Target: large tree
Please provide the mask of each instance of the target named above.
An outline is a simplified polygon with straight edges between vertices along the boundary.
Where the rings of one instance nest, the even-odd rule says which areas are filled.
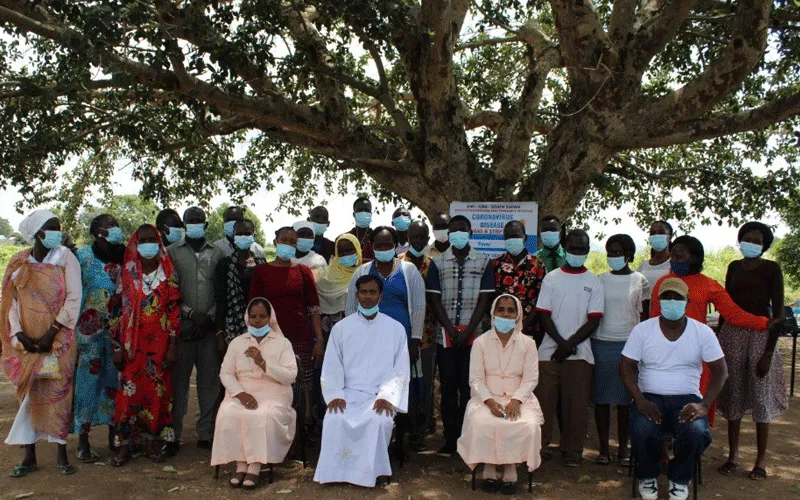
[[[255,183],[272,187],[277,179],[291,179],[291,190],[283,202],[306,202],[320,191],[367,183],[378,195],[403,197],[429,213],[445,209],[452,200],[538,200],[542,211],[566,217],[632,202],[635,215],[644,220],[654,215],[731,221],[783,206],[798,156],[793,132],[800,109],[800,7],[790,0],[346,0],[317,2],[304,0],[0,0],[0,19],[6,32],[1,54],[0,182],[18,187],[32,203],[45,198],[60,168],[70,157],[84,155],[74,176],[78,185],[107,181],[116,159],[127,159],[134,177],[144,182],[143,194],[165,202],[175,197],[208,199],[222,181],[235,200],[253,191]],[[766,175],[753,175],[749,161],[769,166]],[[234,154],[239,143],[248,144],[243,158]]]

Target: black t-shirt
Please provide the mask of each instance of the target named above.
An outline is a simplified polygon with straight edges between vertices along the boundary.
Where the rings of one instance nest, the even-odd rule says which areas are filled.
[[[726,289],[735,303],[744,310],[754,315],[772,317],[769,310],[775,292],[783,287],[783,278],[780,266],[773,261],[762,259],[761,263],[755,269],[747,270],[742,265],[742,260],[733,261],[729,266],[726,278]],[[776,304],[777,307],[782,307],[782,304]]]

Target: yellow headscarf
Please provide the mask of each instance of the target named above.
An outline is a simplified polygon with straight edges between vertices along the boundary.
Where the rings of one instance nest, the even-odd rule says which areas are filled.
[[[335,251],[330,263],[323,272],[317,283],[317,290],[320,301],[320,309],[322,314],[335,314],[345,310],[349,283],[357,268],[363,263],[361,246],[359,241],[353,234],[345,233],[336,238]],[[353,267],[346,267],[341,265],[339,261],[339,241],[344,239],[352,243],[355,248],[358,263]]]

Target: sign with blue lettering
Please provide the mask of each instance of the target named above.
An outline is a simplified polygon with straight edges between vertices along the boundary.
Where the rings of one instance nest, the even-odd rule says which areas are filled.
[[[450,206],[450,216],[462,215],[470,219],[473,234],[469,245],[494,259],[505,252],[503,229],[510,220],[519,220],[525,225],[527,234],[525,246],[530,253],[537,251],[538,217],[538,204],[534,202],[452,202]]]

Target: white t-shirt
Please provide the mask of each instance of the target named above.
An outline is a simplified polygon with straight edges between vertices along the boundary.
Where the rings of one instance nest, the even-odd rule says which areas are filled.
[[[660,278],[666,275],[671,271],[670,262],[668,258],[664,263],[653,266],[646,260],[641,263],[637,271],[645,276],[650,286],[651,290],[656,284]]]
[[[604,315],[594,337],[599,340],[614,342],[622,342],[626,341],[633,327],[640,322],[643,300],[650,300],[650,287],[647,280],[643,274],[636,272],[626,275],[616,275],[608,272],[598,276],[604,288]]]
[[[597,276],[585,269],[579,272],[569,271],[559,268],[548,273],[543,280],[537,303],[536,310],[550,312],[559,335],[566,340],[573,336],[582,325],[587,321],[589,316],[603,316],[604,308],[604,299],[603,284]],[[546,333],[539,349],[539,358],[545,362],[550,360],[557,347],[556,342]],[[583,360],[594,365],[594,359],[589,341],[584,341],[578,347],[577,354],[570,356],[567,360]]]
[[[639,363],[638,385],[641,392],[662,395],[681,395],[694,394],[700,397],[699,387],[702,370],[702,360],[708,363],[721,359],[724,355],[716,336],[708,326],[689,318],[684,332],[675,342],[669,341],[662,332],[660,326],[660,318],[652,318],[637,325],[631,333],[621,354]]]

